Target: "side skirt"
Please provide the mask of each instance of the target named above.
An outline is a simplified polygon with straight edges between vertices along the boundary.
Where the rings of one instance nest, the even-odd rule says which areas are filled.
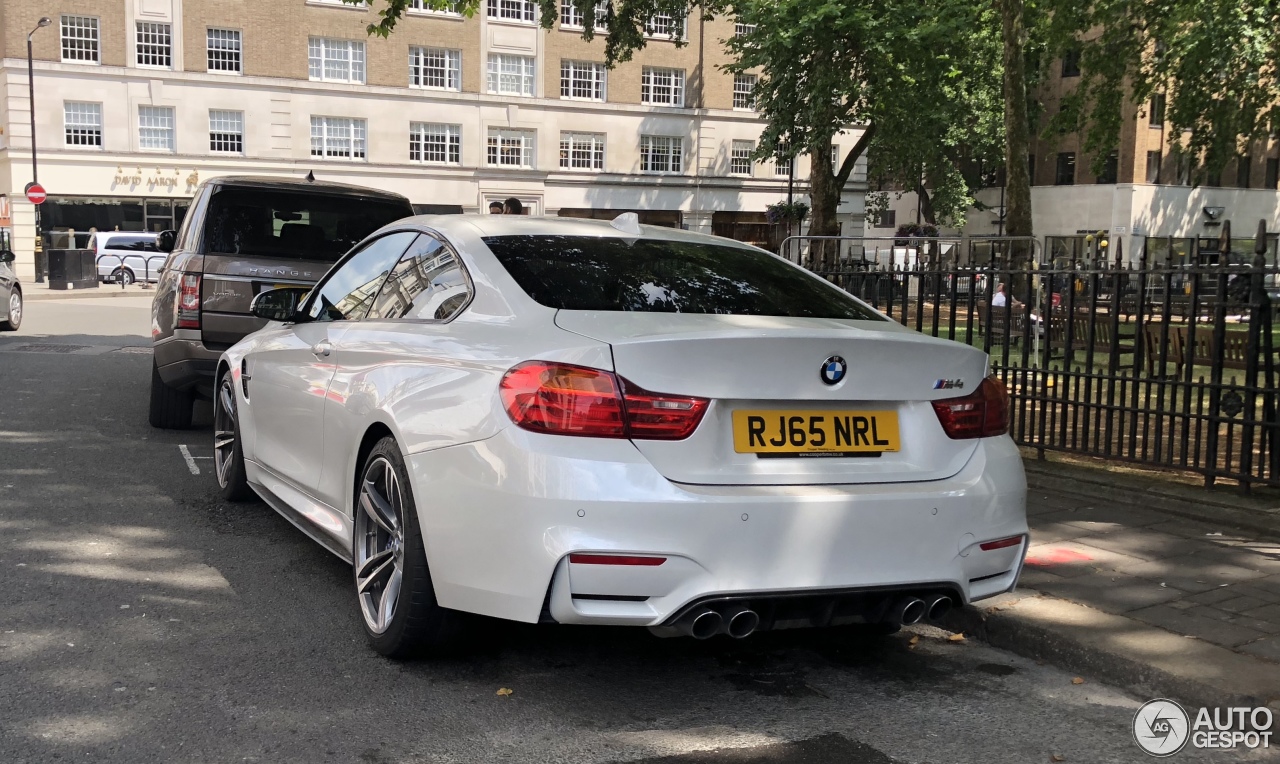
[[[316,542],[348,564],[352,564],[351,545],[353,522],[345,514],[315,500],[298,490],[257,463],[245,459],[246,478],[253,490],[271,507]]]

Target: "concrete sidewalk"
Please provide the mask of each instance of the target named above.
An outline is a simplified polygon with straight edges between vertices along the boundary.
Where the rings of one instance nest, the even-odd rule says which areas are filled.
[[[1028,462],[1028,510],[1032,542],[1018,593],[988,600],[958,614],[949,625],[1007,649],[1157,696],[1173,696],[1201,706],[1269,704],[1280,709],[1280,514],[1266,497],[1235,495],[1235,488],[1209,491],[1061,463]]]

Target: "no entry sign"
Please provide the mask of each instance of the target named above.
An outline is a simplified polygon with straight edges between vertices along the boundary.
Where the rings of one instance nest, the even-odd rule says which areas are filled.
[[[27,199],[32,203],[36,205],[42,204],[47,198],[47,194],[44,188],[39,183],[28,183],[25,190]]]

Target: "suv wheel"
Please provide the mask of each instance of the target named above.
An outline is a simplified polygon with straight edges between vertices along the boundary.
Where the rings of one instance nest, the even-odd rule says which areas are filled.
[[[123,275],[124,285],[132,285],[135,281],[135,276],[131,270],[127,269],[116,268],[109,278],[110,283],[119,284]]]
[[[11,293],[7,305],[0,305],[0,331],[17,331],[21,324],[23,315],[23,301],[21,291],[15,288]]]
[[[150,396],[149,419],[151,426],[163,429],[186,429],[191,427],[194,397],[190,390],[177,390],[166,385],[160,375],[157,366],[153,360],[153,367]]]

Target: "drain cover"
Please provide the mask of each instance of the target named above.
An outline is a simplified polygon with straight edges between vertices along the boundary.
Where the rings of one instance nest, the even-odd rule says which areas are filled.
[[[11,351],[20,352],[57,353],[71,353],[89,348],[91,346],[60,344],[27,344],[12,348]]]
[[[149,346],[128,346],[119,348],[114,352],[133,354],[151,354],[153,349]]]

